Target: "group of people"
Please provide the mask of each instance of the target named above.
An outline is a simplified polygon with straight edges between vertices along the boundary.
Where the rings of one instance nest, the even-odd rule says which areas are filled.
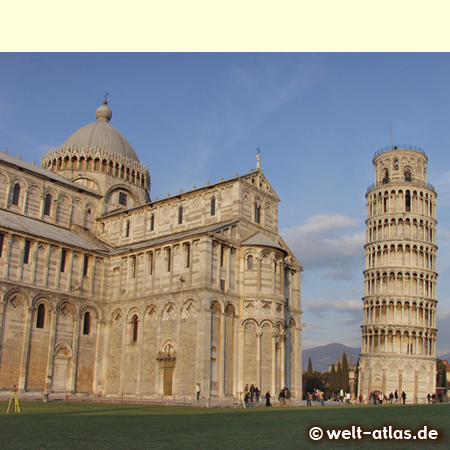
[[[406,394],[403,390],[401,395],[399,397],[397,389],[394,393],[390,392],[389,397],[382,393],[377,393],[373,391],[369,394],[369,404],[398,404],[399,398],[404,405],[406,401]],[[359,403],[367,403],[366,395],[362,396],[360,393],[359,398]]]
[[[245,407],[247,407],[256,400],[256,403],[259,403],[259,400],[261,393],[260,389],[256,386],[256,387],[252,384],[249,389],[248,384],[247,383],[244,389],[244,401]]]
[[[316,389],[311,393],[312,392],[308,392],[306,395],[307,406],[312,406],[312,401],[320,401],[322,407],[323,405],[324,407],[324,393],[321,391],[317,389]]]

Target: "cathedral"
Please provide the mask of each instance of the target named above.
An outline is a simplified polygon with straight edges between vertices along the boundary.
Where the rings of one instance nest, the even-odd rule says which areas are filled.
[[[110,124],[112,113],[106,101],[96,110],[96,120],[75,131],[62,145],[43,155],[40,166],[2,152],[0,160],[0,390],[9,391],[16,385],[22,396],[55,393],[112,398],[194,398],[197,382],[201,388],[201,397],[234,397],[251,383],[274,394],[287,385],[295,398],[302,395],[302,372],[301,265],[278,233],[278,197],[263,173],[257,155],[257,167],[248,173],[159,199],[150,197],[150,173],[126,138]]]

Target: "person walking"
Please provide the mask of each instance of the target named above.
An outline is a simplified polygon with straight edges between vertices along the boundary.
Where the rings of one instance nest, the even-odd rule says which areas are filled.
[[[287,406],[291,405],[290,404],[290,400],[291,396],[290,389],[289,391],[288,387],[285,387],[285,397]]]
[[[394,398],[395,400],[394,404],[398,404],[398,391],[396,390],[394,394]]]
[[[312,406],[311,402],[312,396],[312,394],[311,393],[307,393],[306,398],[307,402],[307,406]]]
[[[197,383],[196,388],[196,398],[197,402],[199,401],[201,390],[201,388],[199,383]]]
[[[405,405],[406,397],[406,393],[403,391],[401,395],[403,405],[404,403]]]

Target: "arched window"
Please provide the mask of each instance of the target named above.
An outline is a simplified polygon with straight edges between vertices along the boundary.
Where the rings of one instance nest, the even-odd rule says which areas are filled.
[[[216,199],[214,195],[211,199],[211,216],[214,216],[216,211]]]
[[[13,193],[12,203],[13,205],[18,206],[19,204],[20,194],[21,188],[19,183],[14,184]]]
[[[385,169],[384,171],[383,184],[387,184],[389,181],[389,173],[388,169]]]
[[[406,182],[410,182],[412,179],[411,170],[408,168],[406,168],[404,174],[404,179]]]
[[[45,324],[45,305],[41,303],[38,307],[37,314],[36,327],[39,328],[43,329]]]
[[[248,270],[252,270],[253,268],[253,256],[251,255],[249,255],[247,259],[247,268]]]
[[[88,310],[84,315],[83,328],[83,335],[90,335],[91,329],[91,314]]]
[[[261,219],[261,206],[256,203],[255,202],[254,209],[254,219],[256,223],[260,223]]]
[[[135,316],[134,314],[131,321],[132,325],[132,340],[133,342],[137,342],[138,338],[138,317],[135,313]]]
[[[45,196],[44,209],[44,215],[46,216],[50,216],[52,200],[52,198],[50,194],[48,194]]]
[[[399,162],[396,158],[394,161],[394,170],[398,170],[399,168]]]
[[[411,210],[411,197],[409,191],[408,191],[405,196],[405,212],[410,212]]]

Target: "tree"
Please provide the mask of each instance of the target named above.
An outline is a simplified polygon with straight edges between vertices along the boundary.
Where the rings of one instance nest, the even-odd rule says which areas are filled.
[[[343,387],[342,386],[342,370],[341,363],[339,360],[336,375],[336,379],[335,386],[336,392],[340,391]]]
[[[306,374],[305,385],[305,393],[313,392],[314,388],[315,380],[314,381],[315,376],[312,365],[311,358],[309,358],[308,367]]]
[[[336,391],[336,372],[334,364],[333,363],[332,368],[330,373],[329,384],[329,389],[331,392],[331,396],[332,394],[333,398]]]
[[[348,392],[350,391],[349,382],[349,377],[348,362],[346,352],[343,353],[342,364],[342,388],[344,392]]]
[[[442,360],[438,358],[437,361],[437,368],[436,383],[436,387],[447,387],[447,383],[446,374],[447,368],[446,364],[444,364]]]

